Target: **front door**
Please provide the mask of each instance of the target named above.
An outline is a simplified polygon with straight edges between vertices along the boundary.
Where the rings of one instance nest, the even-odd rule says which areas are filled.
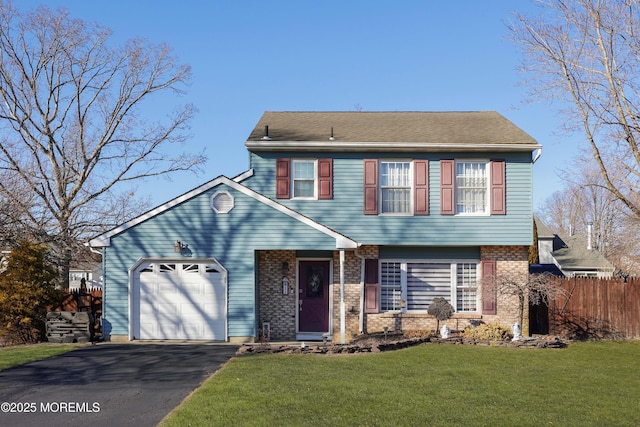
[[[321,334],[329,331],[329,285],[330,261],[301,261],[299,264],[298,303],[299,317],[299,333],[317,333],[320,338]]]

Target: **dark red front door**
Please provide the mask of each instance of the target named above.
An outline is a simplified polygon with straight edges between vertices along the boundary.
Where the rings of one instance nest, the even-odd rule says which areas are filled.
[[[298,285],[299,305],[299,332],[318,332],[323,333],[329,331],[329,273],[330,261],[301,261],[299,264],[299,281]]]

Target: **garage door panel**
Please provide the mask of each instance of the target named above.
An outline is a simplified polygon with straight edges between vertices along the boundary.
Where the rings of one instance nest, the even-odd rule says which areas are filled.
[[[172,303],[159,303],[157,306],[157,311],[160,316],[170,316],[171,319],[175,318],[177,314],[180,314],[180,311],[178,309],[178,304]]]
[[[174,295],[178,293],[179,288],[177,284],[171,281],[160,280],[155,287],[154,293],[157,294],[170,295]],[[162,279],[166,279],[163,276]],[[170,280],[174,278],[169,278]]]
[[[203,337],[204,333],[203,329],[204,329],[202,324],[186,324],[188,325],[183,325],[183,333],[185,337],[185,339],[204,339],[200,337]]]
[[[220,307],[216,304],[210,303],[207,303],[203,304],[203,310],[207,315],[216,317],[220,316],[220,317],[224,314],[220,311]]]
[[[153,304],[145,303],[141,303],[140,306],[140,313],[141,317],[146,318],[144,317],[152,316],[156,311],[156,309]]]
[[[221,274],[216,270],[206,269],[194,264],[169,264],[173,269],[167,270],[168,264],[162,264],[159,273],[145,271],[139,275],[139,294],[140,308],[139,312],[140,338],[145,339],[193,339],[222,340],[226,339],[226,291]]]

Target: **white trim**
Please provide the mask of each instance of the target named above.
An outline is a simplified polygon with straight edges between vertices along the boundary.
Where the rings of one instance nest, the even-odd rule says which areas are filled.
[[[491,160],[483,158],[462,158],[454,160],[454,188],[455,210],[455,216],[469,216],[476,217],[491,216],[492,205],[491,194]],[[457,212],[458,208],[459,192],[457,169],[458,164],[472,164],[470,163],[484,164],[485,168],[485,177],[486,181],[485,186],[485,212]]]
[[[144,214],[90,240],[86,245],[93,247],[99,247],[110,246],[110,241],[111,237],[115,236],[139,224],[213,188],[219,185],[223,184],[256,200],[288,216],[325,234],[336,239],[336,249],[352,249],[358,246],[357,242],[279,203],[247,187],[224,176],[221,176],[172,200],[151,210]]]
[[[356,142],[342,141],[337,145],[329,144],[325,141],[272,141],[268,142],[262,141],[246,141],[245,146],[250,151],[271,151],[269,152],[300,150],[318,152],[378,152],[391,150],[395,152],[517,152],[532,152],[542,148],[542,145],[536,143],[516,144],[466,144],[454,143],[450,144],[440,143],[412,142]]]
[[[343,248],[339,252],[339,258],[340,264],[339,269],[340,291],[340,340],[341,344],[346,344],[346,318],[345,295],[345,273],[344,269],[345,259],[345,252]]]
[[[310,158],[291,158],[290,161],[291,173],[290,188],[291,200],[317,200],[318,198],[317,191],[318,193],[318,159]],[[294,162],[305,163],[313,163],[313,196],[295,196],[295,185],[296,179],[294,171]]]
[[[241,182],[250,177],[254,176],[254,169],[252,168],[232,178],[234,182]]]
[[[379,203],[378,210],[380,216],[413,216],[415,211],[414,204],[415,185],[414,168],[414,159],[409,159],[401,158],[397,159],[389,158],[382,158],[378,160],[378,197]],[[388,164],[393,163],[409,164],[408,176],[409,184],[408,186],[409,192],[409,207],[406,212],[383,212],[383,196],[382,173],[382,163]],[[405,187],[388,185],[383,188],[387,189],[389,188],[404,189],[408,187]]]
[[[221,279],[225,289],[224,314],[225,312],[225,335],[224,340],[228,342],[228,280],[227,282],[228,272],[215,258],[192,258],[186,259],[183,257],[148,257],[139,259],[128,269],[128,337],[130,341],[134,339],[135,326],[134,322],[136,319],[135,312],[136,302],[139,306],[139,301],[135,301],[135,278],[137,271],[143,264],[150,263],[203,264],[215,264],[220,268],[222,275]],[[137,321],[140,321],[139,316]]]

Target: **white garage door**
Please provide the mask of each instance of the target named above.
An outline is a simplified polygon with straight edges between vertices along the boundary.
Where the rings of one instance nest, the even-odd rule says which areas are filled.
[[[137,276],[139,295],[139,315],[138,322],[140,339],[220,340],[226,340],[226,291],[221,270],[217,265],[200,263],[150,263],[142,266]]]

